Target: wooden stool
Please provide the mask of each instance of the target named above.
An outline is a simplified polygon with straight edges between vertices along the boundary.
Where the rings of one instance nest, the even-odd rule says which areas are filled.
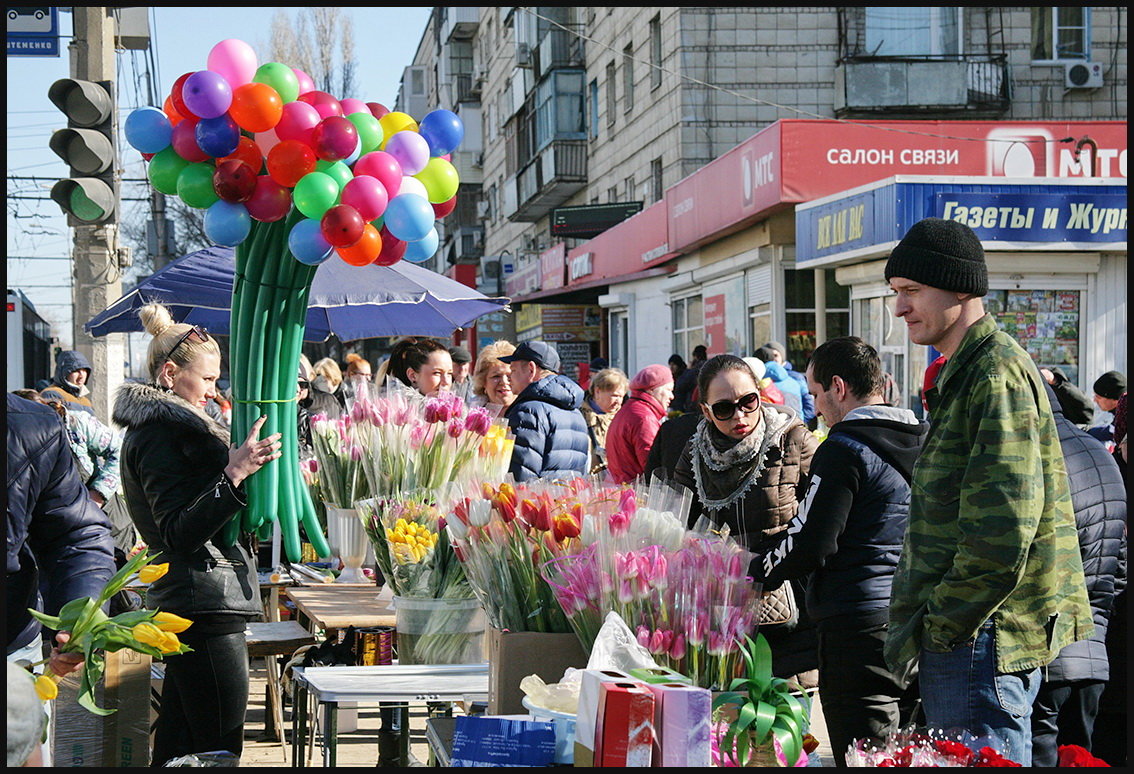
[[[277,656],[289,656],[301,647],[315,643],[315,637],[295,621],[248,623],[245,634],[250,658],[264,657],[267,665],[268,706],[268,717],[272,719],[275,727],[275,732],[284,749],[286,761],[287,745],[285,738],[279,666],[276,660]]]

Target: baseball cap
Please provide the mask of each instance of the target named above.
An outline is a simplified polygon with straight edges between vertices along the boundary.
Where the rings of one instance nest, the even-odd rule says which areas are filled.
[[[560,358],[554,347],[549,343],[541,341],[531,341],[520,344],[513,354],[498,358],[501,362],[511,363],[517,360],[529,361],[535,363],[543,369],[559,373],[560,367]]]

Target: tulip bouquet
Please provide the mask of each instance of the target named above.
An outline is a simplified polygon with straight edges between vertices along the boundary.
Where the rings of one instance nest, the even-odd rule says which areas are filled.
[[[153,564],[149,552],[142,551],[129,560],[105,585],[97,599],[88,597],[76,599],[63,606],[56,617],[29,609],[30,613],[45,626],[54,630],[69,633],[70,639],[58,648],[61,653],[83,653],[83,661],[78,703],[96,715],[109,715],[116,710],[97,707],[94,698],[94,690],[104,671],[104,661],[101,653],[129,649],[160,659],[164,656],[188,652],[190,648],[179,641],[176,635],[189,627],[193,622],[170,613],[146,609],[131,611],[108,617],[102,610],[112,597],[132,582],[152,583],[168,571],[168,564]],[[56,698],[60,676],[50,672],[37,678],[36,689],[41,699],[48,700]]]
[[[868,740],[855,740],[850,744],[846,753],[846,762],[849,767],[1021,767],[1018,763],[1005,756],[999,745],[985,737],[976,737],[968,731],[908,728],[891,735],[879,743]]]
[[[317,414],[311,417],[311,434],[315,465],[308,463],[310,472],[317,476],[317,487],[323,501],[337,508],[351,508],[356,500],[370,496],[370,486],[366,471],[364,447],[365,441],[364,430],[351,414],[345,414],[335,419],[329,419],[325,414]]]

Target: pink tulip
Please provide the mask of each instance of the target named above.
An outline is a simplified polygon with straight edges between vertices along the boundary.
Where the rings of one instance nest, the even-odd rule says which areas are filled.
[[[650,632],[648,628],[643,625],[639,625],[637,628],[636,637],[638,644],[645,648],[649,648],[650,638]]]
[[[449,437],[455,440],[459,440],[466,430],[464,424],[460,419],[452,418],[446,425],[446,431]]]
[[[469,412],[465,419],[465,429],[482,437],[486,436],[491,426],[491,417],[488,411],[483,408],[475,408]]]
[[[673,636],[673,640],[669,650],[669,654],[672,659],[679,661],[685,657],[686,653],[686,640],[684,635],[680,632],[675,632]]]

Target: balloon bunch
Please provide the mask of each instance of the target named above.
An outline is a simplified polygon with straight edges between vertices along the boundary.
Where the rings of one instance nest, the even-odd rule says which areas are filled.
[[[219,245],[236,246],[248,239],[253,223],[282,221],[294,207],[303,217],[290,228],[287,243],[296,261],[316,266],[335,254],[351,265],[391,265],[402,259],[423,263],[439,248],[436,221],[454,210],[460,178],[449,157],[465,135],[461,119],[450,110],[436,109],[421,119],[353,98],[338,99],[316,88],[308,74],[278,62],[260,64],[251,45],[231,38],[211,48],[206,69],[185,74],[176,80],[162,108],[146,107],[135,110],[125,119],[125,140],[148,161],[147,178],[158,192],[178,196],[190,207],[205,210],[204,226],[207,237]]]

